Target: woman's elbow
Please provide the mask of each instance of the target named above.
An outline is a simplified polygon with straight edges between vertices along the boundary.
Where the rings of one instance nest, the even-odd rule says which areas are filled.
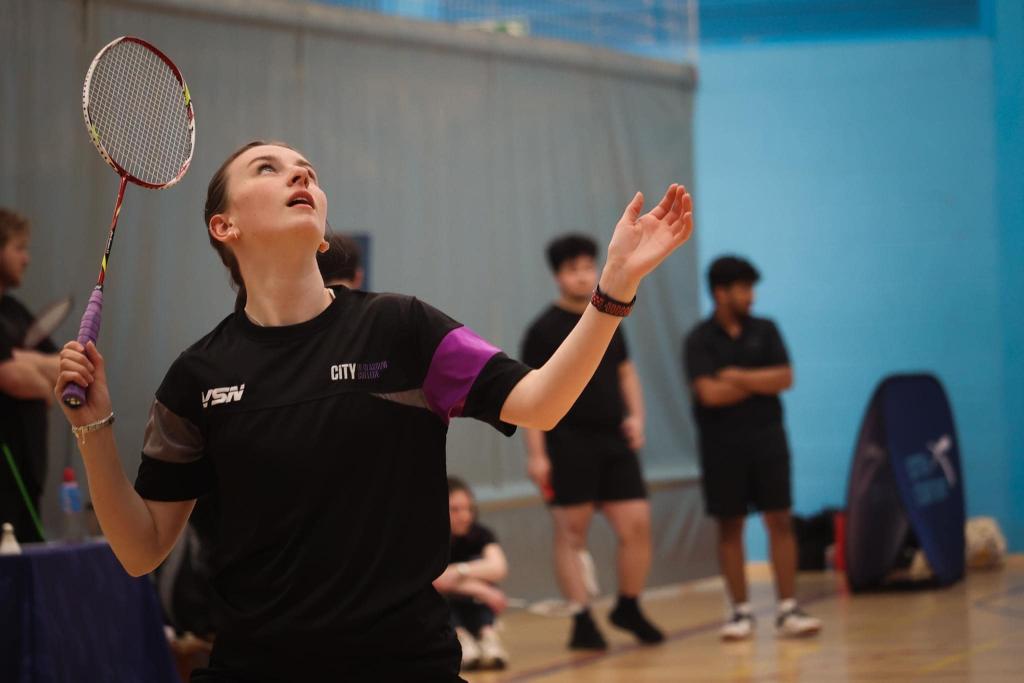
[[[126,572],[131,576],[136,578],[144,576],[155,570],[163,561],[163,557],[154,558],[150,557],[129,557],[117,552],[115,548],[111,546],[116,558]]]
[[[155,569],[157,565],[153,565],[149,563],[144,563],[121,560],[119,560],[122,566],[129,575],[134,578],[138,578],[146,575],[150,573]]]
[[[546,432],[552,430],[561,420],[564,414],[551,414],[551,411],[546,411],[538,407],[534,407],[523,411],[508,410],[502,412],[501,419],[506,422],[528,429],[532,429]]]

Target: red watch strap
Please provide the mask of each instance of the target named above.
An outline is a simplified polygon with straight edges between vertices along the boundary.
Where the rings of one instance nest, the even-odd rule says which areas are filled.
[[[612,298],[603,292],[598,285],[592,297],[591,304],[600,312],[619,317],[625,317],[629,315],[636,301],[635,295],[633,300],[627,303]]]

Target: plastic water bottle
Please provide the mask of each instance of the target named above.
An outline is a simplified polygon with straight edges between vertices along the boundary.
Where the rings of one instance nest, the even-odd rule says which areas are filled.
[[[60,489],[60,506],[63,513],[64,521],[63,539],[67,541],[82,541],[85,537],[85,524],[81,492],[72,467],[65,467],[63,473],[63,482]]]

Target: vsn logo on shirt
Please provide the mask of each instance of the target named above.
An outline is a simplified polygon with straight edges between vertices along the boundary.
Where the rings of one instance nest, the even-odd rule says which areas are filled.
[[[202,404],[205,409],[211,405],[217,405],[235,401],[241,401],[246,384],[244,384],[234,386],[214,388],[202,393]]]

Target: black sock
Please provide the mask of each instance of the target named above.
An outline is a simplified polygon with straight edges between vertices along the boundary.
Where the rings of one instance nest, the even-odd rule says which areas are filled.
[[[574,615],[572,635],[569,644],[569,649],[598,650],[607,649],[607,643],[597,627],[588,608],[584,609]]]
[[[631,632],[643,643],[652,644],[662,642],[665,635],[645,617],[640,610],[637,598],[620,595],[616,606],[609,616],[610,620],[615,626]]]
[[[638,597],[631,597],[621,594],[618,597],[615,610],[624,609],[636,611],[639,611]]]

